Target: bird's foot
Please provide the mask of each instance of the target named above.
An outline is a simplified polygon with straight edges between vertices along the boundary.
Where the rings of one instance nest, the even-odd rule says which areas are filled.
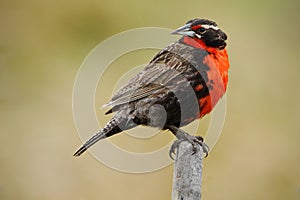
[[[183,142],[183,140],[178,140],[174,141],[174,142],[171,147],[169,151],[169,157],[173,160],[174,160],[176,159],[172,156],[174,155],[175,157],[176,153],[175,153],[177,149],[178,149],[181,142]]]
[[[185,141],[189,141],[187,142],[191,143],[193,152],[192,154],[195,154],[197,151],[198,150],[197,145],[200,145],[202,148],[206,158],[208,155],[209,149],[208,145],[204,143],[203,138],[200,136],[192,136],[187,133],[184,131],[176,127],[172,127],[171,132],[176,131],[176,136],[178,139],[172,145],[169,151],[169,154],[170,158],[174,160],[174,159],[173,155],[177,154],[175,152],[178,148],[181,142]]]

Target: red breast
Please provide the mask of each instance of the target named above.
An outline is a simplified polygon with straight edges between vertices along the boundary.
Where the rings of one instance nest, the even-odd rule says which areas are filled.
[[[214,47],[210,47],[206,46],[204,42],[200,39],[185,36],[183,42],[194,47],[208,52],[208,53],[201,62],[210,68],[207,72],[208,80],[207,85],[209,89],[209,95],[203,98],[199,99],[199,105],[201,109],[198,117],[200,118],[209,113],[213,108],[226,91],[228,80],[228,74],[229,64],[228,55],[226,49],[219,49]],[[194,88],[195,90],[199,90],[201,86]]]

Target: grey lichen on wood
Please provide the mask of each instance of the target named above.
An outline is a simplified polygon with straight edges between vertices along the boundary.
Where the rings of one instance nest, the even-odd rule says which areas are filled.
[[[184,141],[179,144],[179,146],[177,150],[176,157],[174,164],[173,188],[172,195],[172,200],[197,200],[201,199],[201,185],[202,177],[203,159],[205,155],[203,149],[200,145],[196,145],[197,149],[197,152],[193,154],[193,148],[190,142]]]

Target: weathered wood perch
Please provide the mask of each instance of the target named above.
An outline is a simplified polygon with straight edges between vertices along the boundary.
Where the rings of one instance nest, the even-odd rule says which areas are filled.
[[[172,193],[172,200],[201,200],[201,187],[203,160],[205,156],[203,149],[200,145],[196,145],[197,147],[197,152],[193,155],[192,144],[186,141],[184,141],[179,144],[178,150],[177,148],[176,158],[174,162],[173,190]]]

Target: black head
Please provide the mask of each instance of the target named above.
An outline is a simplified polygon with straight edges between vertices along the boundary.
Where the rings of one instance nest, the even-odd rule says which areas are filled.
[[[172,32],[172,34],[178,34],[195,38],[202,40],[206,45],[207,46],[222,49],[226,47],[226,43],[227,35],[220,29],[218,27],[216,23],[212,21],[205,19],[193,19],[188,21],[185,25],[179,28]]]

